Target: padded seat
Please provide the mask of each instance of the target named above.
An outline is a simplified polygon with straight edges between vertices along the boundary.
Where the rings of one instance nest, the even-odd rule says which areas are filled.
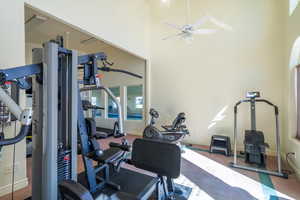
[[[111,148],[104,150],[102,155],[97,157],[94,157],[93,160],[103,163],[108,163],[115,160],[116,159],[120,158],[121,155],[122,157],[123,151],[120,149],[115,147],[111,147]]]
[[[71,198],[73,200],[94,200],[94,199],[88,190],[80,184],[72,180],[65,180],[59,184],[59,189],[61,196],[62,200],[66,200]]]

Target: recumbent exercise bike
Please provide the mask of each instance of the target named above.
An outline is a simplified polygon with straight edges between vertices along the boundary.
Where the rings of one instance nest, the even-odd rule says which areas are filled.
[[[185,136],[189,134],[189,132],[185,124],[184,123],[186,119],[185,115],[186,114],[182,112],[177,115],[172,124],[173,125],[166,125],[161,127],[165,130],[159,130],[159,129],[155,127],[155,120],[159,118],[159,114],[155,109],[151,108],[149,113],[151,117],[150,124],[145,128],[143,132],[143,136],[144,138],[161,140],[169,142],[174,142],[174,143],[178,142],[185,137]]]

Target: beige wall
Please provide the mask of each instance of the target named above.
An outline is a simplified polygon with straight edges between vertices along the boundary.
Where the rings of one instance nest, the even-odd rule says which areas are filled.
[[[296,152],[296,159],[291,157],[292,161],[291,163],[296,171],[300,178],[300,141],[295,139],[296,129],[296,110],[294,86],[295,81],[294,76],[294,67],[300,63],[300,51],[296,55],[294,50],[293,52],[293,47],[296,42],[296,40],[300,35],[300,28],[299,24],[300,14],[300,7],[298,6],[291,17],[288,14],[288,0],[285,4],[286,11],[285,15],[286,23],[286,38],[285,36],[286,42],[286,61],[283,67],[285,75],[284,102],[286,112],[285,113],[284,133],[283,137],[284,141],[284,153],[292,152]],[[298,41],[298,48],[300,48],[300,41]]]
[[[177,113],[183,111],[187,113],[187,124],[192,136],[186,138],[186,142],[208,145],[213,134],[223,134],[233,137],[233,104],[243,97],[247,91],[261,91],[262,97],[268,99],[279,106],[283,111],[283,63],[284,45],[283,40],[284,28],[283,1],[271,0],[262,1],[258,0],[228,0],[224,1],[212,0],[191,0],[191,21],[194,22],[207,13],[225,22],[233,27],[234,31],[230,32],[221,31],[213,35],[201,36],[196,36],[190,45],[179,39],[174,39],[163,41],[162,37],[177,32],[161,23],[166,21],[183,25],[185,21],[184,12],[184,1],[172,1],[170,7],[163,7],[156,1],[151,1],[151,63],[151,98],[152,106],[158,109],[161,113],[161,123],[167,123],[174,118]],[[265,132],[266,139],[270,144],[273,151],[274,145],[274,117],[273,110],[266,106],[257,106],[258,114],[257,127]],[[249,115],[248,106],[242,106],[239,116],[239,147],[243,141],[242,131],[249,127]]]
[[[91,34],[98,38],[103,40],[125,50],[144,58],[148,56],[147,39],[147,31],[149,11],[148,7],[144,0],[101,0],[103,1],[95,0],[82,1],[66,0],[23,0],[28,4],[49,14],[83,31]]]
[[[21,1],[5,1],[5,6],[0,6],[0,23],[1,27],[0,32],[1,37],[0,38],[0,64],[1,68],[4,68],[22,65],[25,64],[25,58],[24,15],[24,7]],[[1,152],[0,165],[0,196],[7,193],[11,191],[12,170],[13,162],[13,146],[8,146],[3,148]],[[15,189],[21,188],[27,185],[26,171],[25,152],[25,140],[16,145],[16,152],[15,175]],[[5,129],[5,138],[13,137],[14,131],[14,122],[11,127]]]

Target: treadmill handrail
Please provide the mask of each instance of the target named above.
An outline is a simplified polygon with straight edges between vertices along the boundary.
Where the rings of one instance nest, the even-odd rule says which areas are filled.
[[[232,164],[230,165],[233,167],[250,170],[269,174],[283,177],[287,177],[287,176],[282,170],[281,158],[280,147],[280,137],[279,118],[279,111],[278,106],[275,105],[269,101],[265,99],[255,99],[251,98],[253,99],[245,99],[240,101],[235,104],[234,109],[234,160]],[[278,168],[276,172],[267,170],[263,170],[251,167],[242,166],[237,164],[237,117],[237,113],[238,107],[241,103],[246,102],[253,102],[254,99],[254,103],[257,102],[263,102],[275,108],[275,130],[276,142],[277,162],[277,166]]]
[[[269,101],[265,99],[254,99],[254,102],[262,102],[267,104],[273,107],[274,107],[275,111],[275,115],[278,115],[279,113],[279,111],[278,106],[275,105]],[[238,109],[238,106],[243,103],[247,102],[251,102],[251,99],[244,99],[239,101],[235,104],[234,108],[234,112],[237,113]]]

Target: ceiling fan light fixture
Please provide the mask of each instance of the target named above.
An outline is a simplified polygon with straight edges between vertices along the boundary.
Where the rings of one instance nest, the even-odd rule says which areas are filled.
[[[161,3],[166,5],[169,6],[171,1],[172,0],[161,0]]]

